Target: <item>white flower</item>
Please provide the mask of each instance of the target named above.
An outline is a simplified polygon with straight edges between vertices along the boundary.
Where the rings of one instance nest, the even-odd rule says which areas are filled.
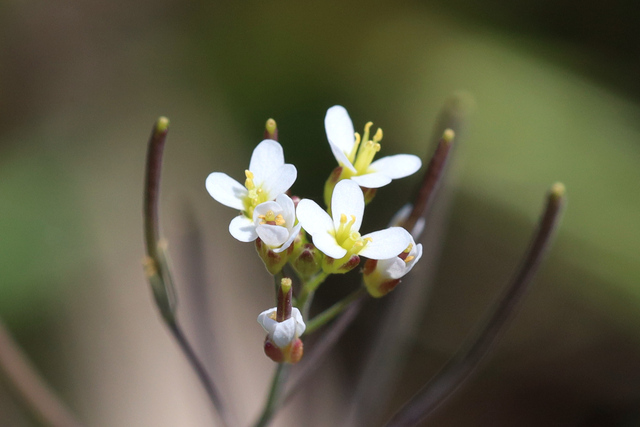
[[[361,236],[359,232],[363,216],[365,203],[362,191],[354,181],[344,180],[336,184],[331,201],[331,210],[333,218],[312,200],[304,199],[298,203],[297,212],[298,219],[304,228],[312,237],[314,245],[322,252],[331,258],[338,259],[355,254],[374,259],[384,259],[393,257],[404,250],[410,244],[410,237],[406,231],[399,227],[393,227]]]
[[[408,176],[416,172],[421,166],[421,160],[417,156],[405,154],[390,156],[373,161],[374,156],[380,149],[379,142],[382,138],[382,130],[378,130],[371,140],[369,140],[369,132],[372,122],[367,123],[362,139],[354,130],[353,124],[345,108],[337,105],[328,109],[325,118],[325,129],[330,146],[335,158],[344,169],[340,179],[350,178],[362,187],[371,188],[379,188],[389,184],[392,180]]]
[[[416,244],[409,232],[405,231],[410,240],[410,244],[401,252],[392,258],[366,262],[363,272],[363,278],[368,291],[373,297],[380,297],[385,295],[392,290],[399,283],[401,278],[407,274],[420,259],[423,251],[421,244]]]
[[[281,194],[277,196],[275,201],[270,201],[262,203],[254,209],[253,217],[253,221],[255,233],[260,239],[276,253],[280,253],[288,248],[301,230],[301,224],[294,225],[296,220],[294,203],[290,197],[285,194]],[[233,221],[230,226],[230,230],[234,226]]]
[[[295,341],[299,337],[303,334],[306,328],[303,318],[298,308],[292,307],[292,315],[289,319],[279,322],[275,321],[277,308],[272,308],[261,313],[258,317],[257,321],[268,334],[268,339],[281,349],[285,348]]]
[[[223,205],[242,211],[241,215],[233,219],[229,228],[230,233],[237,239],[244,242],[253,241],[257,237],[254,222],[254,209],[262,203],[276,199],[279,195],[285,193],[293,184],[297,176],[296,166],[284,163],[283,149],[277,141],[267,139],[262,141],[253,151],[250,162],[249,169],[245,171],[246,180],[244,186],[224,173],[218,172],[211,173],[206,180],[206,189],[212,197]]]

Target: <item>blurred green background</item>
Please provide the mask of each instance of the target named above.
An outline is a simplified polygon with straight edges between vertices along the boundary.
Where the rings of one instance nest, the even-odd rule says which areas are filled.
[[[432,425],[451,426],[541,425],[602,426],[640,424],[640,113],[640,52],[639,7],[633,2],[466,1],[342,2],[64,1],[5,1],[0,11],[0,314],[41,372],[89,425],[131,425],[142,426],[211,425],[211,416],[197,383],[156,315],[140,266],[143,254],[141,216],[144,155],[151,125],[160,114],[171,118],[162,189],[162,220],[177,269],[184,319],[200,349],[228,391],[227,396],[244,425],[258,413],[272,366],[261,353],[262,332],[253,319],[271,303],[269,279],[252,247],[232,240],[226,230],[233,213],[209,198],[203,181],[211,171],[224,171],[239,180],[268,117],[276,118],[286,159],[299,168],[294,193],[320,201],[324,180],[335,164],[324,135],[323,118],[327,108],[338,103],[348,108],[357,130],[370,120],[385,130],[381,155],[409,152],[427,157],[438,113],[453,93],[464,99],[465,115],[441,208],[447,219],[439,222],[442,253],[430,271],[434,285],[426,292],[399,376],[377,408],[381,421],[403,402],[455,352],[510,277],[526,244],[548,188],[555,180],[565,182],[569,202],[557,240],[530,293],[504,340],[472,381],[441,410]],[[374,302],[309,392],[276,420],[276,425],[342,424],[353,407],[350,394],[361,365],[352,354],[366,354],[385,302]],[[410,196],[419,178],[412,176],[383,188],[367,211],[365,230],[379,229]],[[0,425],[37,425],[5,388],[0,389]],[[344,285],[329,284],[319,300],[329,301]]]

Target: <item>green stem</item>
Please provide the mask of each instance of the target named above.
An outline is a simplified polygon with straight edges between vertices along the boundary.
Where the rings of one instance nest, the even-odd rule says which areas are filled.
[[[315,331],[315,330],[329,322],[355,301],[358,300],[366,294],[365,288],[361,287],[350,294],[310,320],[306,324],[305,334],[309,334]]]
[[[283,386],[286,380],[289,369],[289,365],[284,363],[280,363],[275,371],[268,398],[262,413],[259,419],[254,426],[257,427],[264,427],[268,425],[277,410],[280,403]]]

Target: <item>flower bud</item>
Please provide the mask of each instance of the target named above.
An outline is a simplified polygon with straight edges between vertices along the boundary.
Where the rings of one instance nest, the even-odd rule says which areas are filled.
[[[333,274],[341,274],[346,273],[350,271],[359,265],[360,261],[360,256],[353,254],[347,254],[346,256],[340,259],[335,259],[328,256],[325,256],[322,263],[322,268],[326,273]]]
[[[266,121],[264,135],[264,139],[271,139],[277,141],[278,141],[278,131],[276,121],[271,118]]]
[[[315,247],[312,243],[306,243],[301,245],[297,252],[293,253],[291,264],[292,266],[302,279],[306,280],[318,272],[321,268],[323,254],[318,250]]]
[[[277,253],[267,245],[258,237],[255,241],[256,249],[264,264],[269,273],[273,275],[279,273],[287,262],[293,250],[293,245],[290,246],[282,252]]]

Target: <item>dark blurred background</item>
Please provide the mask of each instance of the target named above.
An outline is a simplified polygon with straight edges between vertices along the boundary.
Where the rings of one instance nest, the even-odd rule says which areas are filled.
[[[459,348],[512,274],[525,247],[550,184],[565,182],[569,203],[558,237],[529,295],[500,345],[471,382],[442,408],[430,426],[640,426],[640,108],[640,6],[635,2],[468,1],[268,2],[11,0],[0,3],[0,315],[44,376],[89,426],[201,426],[214,422],[198,384],[158,317],[142,273],[142,183],[146,143],[153,121],[162,114],[171,119],[162,188],[162,221],[176,268],[183,321],[244,426],[259,413],[273,365],[261,352],[263,333],[254,318],[272,303],[270,279],[251,246],[233,240],[226,229],[234,213],[209,198],[203,181],[211,171],[223,171],[239,180],[268,117],[276,118],[287,161],[298,167],[294,193],[320,201],[324,180],[335,164],[324,135],[323,118],[328,106],[345,105],[359,130],[369,119],[385,130],[380,156],[399,153],[429,154],[439,112],[454,95],[463,122],[448,179],[430,226],[432,261],[403,285],[424,288],[411,310],[411,326],[399,325],[407,352],[384,389],[368,395],[377,402],[370,425],[379,425]],[[364,313],[307,391],[276,419],[275,425],[344,425],[364,413],[356,381],[380,329],[378,321],[391,302],[370,301]],[[367,210],[364,231],[379,229],[408,198],[420,178],[416,176],[395,182],[381,190]],[[0,425],[37,425],[6,387],[0,387]],[[352,284],[331,280],[317,297],[326,304]]]

